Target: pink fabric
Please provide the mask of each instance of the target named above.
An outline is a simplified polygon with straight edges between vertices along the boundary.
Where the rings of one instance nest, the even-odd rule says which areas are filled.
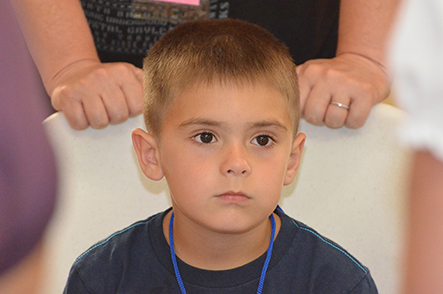
[[[200,0],[154,0],[152,1],[163,2],[169,2],[173,3],[182,4],[190,5],[199,6],[200,2]]]

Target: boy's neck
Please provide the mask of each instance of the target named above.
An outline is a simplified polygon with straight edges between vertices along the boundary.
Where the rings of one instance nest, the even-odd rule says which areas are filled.
[[[271,222],[269,218],[267,221],[248,232],[243,234],[223,234],[214,232],[207,230],[195,230],[177,222],[174,222],[174,246],[177,257],[186,263],[194,267],[209,270],[226,270],[236,268],[251,262],[265,253],[269,245],[271,233]],[[169,245],[169,225],[172,211],[165,216],[163,223],[163,233]],[[275,237],[277,237],[281,224],[279,216],[274,213],[276,224],[276,232]]]

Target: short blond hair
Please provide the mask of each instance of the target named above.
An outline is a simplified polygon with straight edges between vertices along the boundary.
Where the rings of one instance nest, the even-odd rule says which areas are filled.
[[[144,61],[144,93],[145,99],[144,116],[147,130],[158,137],[161,132],[163,118],[171,105],[174,94],[189,88],[193,85],[216,83],[241,85],[247,83],[265,83],[276,88],[286,97],[293,122],[294,135],[297,133],[300,115],[299,96],[296,68],[287,47],[266,30],[256,25],[238,20],[227,19],[223,20],[203,20],[184,23],[177,26],[159,39],[150,50]]]

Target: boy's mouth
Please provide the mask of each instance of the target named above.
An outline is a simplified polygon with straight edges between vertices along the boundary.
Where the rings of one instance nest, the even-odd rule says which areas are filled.
[[[246,194],[242,192],[237,192],[229,191],[227,192],[226,192],[216,196],[216,198],[218,198],[223,201],[229,202],[236,203],[244,202],[250,199],[250,197],[246,195]]]

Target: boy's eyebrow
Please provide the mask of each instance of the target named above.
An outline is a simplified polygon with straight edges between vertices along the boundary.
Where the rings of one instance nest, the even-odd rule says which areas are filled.
[[[254,128],[269,127],[276,127],[281,128],[285,130],[287,130],[287,128],[283,123],[278,120],[264,120],[259,122],[251,123],[251,124],[250,128]]]
[[[181,123],[180,123],[179,127],[186,127],[192,125],[200,125],[215,126],[219,126],[222,124],[219,122],[207,119],[196,118],[192,118],[188,120]]]
[[[216,126],[220,126],[224,124],[221,122],[216,121],[207,119],[193,118],[183,122],[178,126],[181,127],[186,127],[192,125],[197,125]],[[287,130],[287,128],[283,123],[278,120],[265,120],[261,121],[255,122],[248,124],[250,129],[256,128],[269,127],[277,127],[282,129]]]

